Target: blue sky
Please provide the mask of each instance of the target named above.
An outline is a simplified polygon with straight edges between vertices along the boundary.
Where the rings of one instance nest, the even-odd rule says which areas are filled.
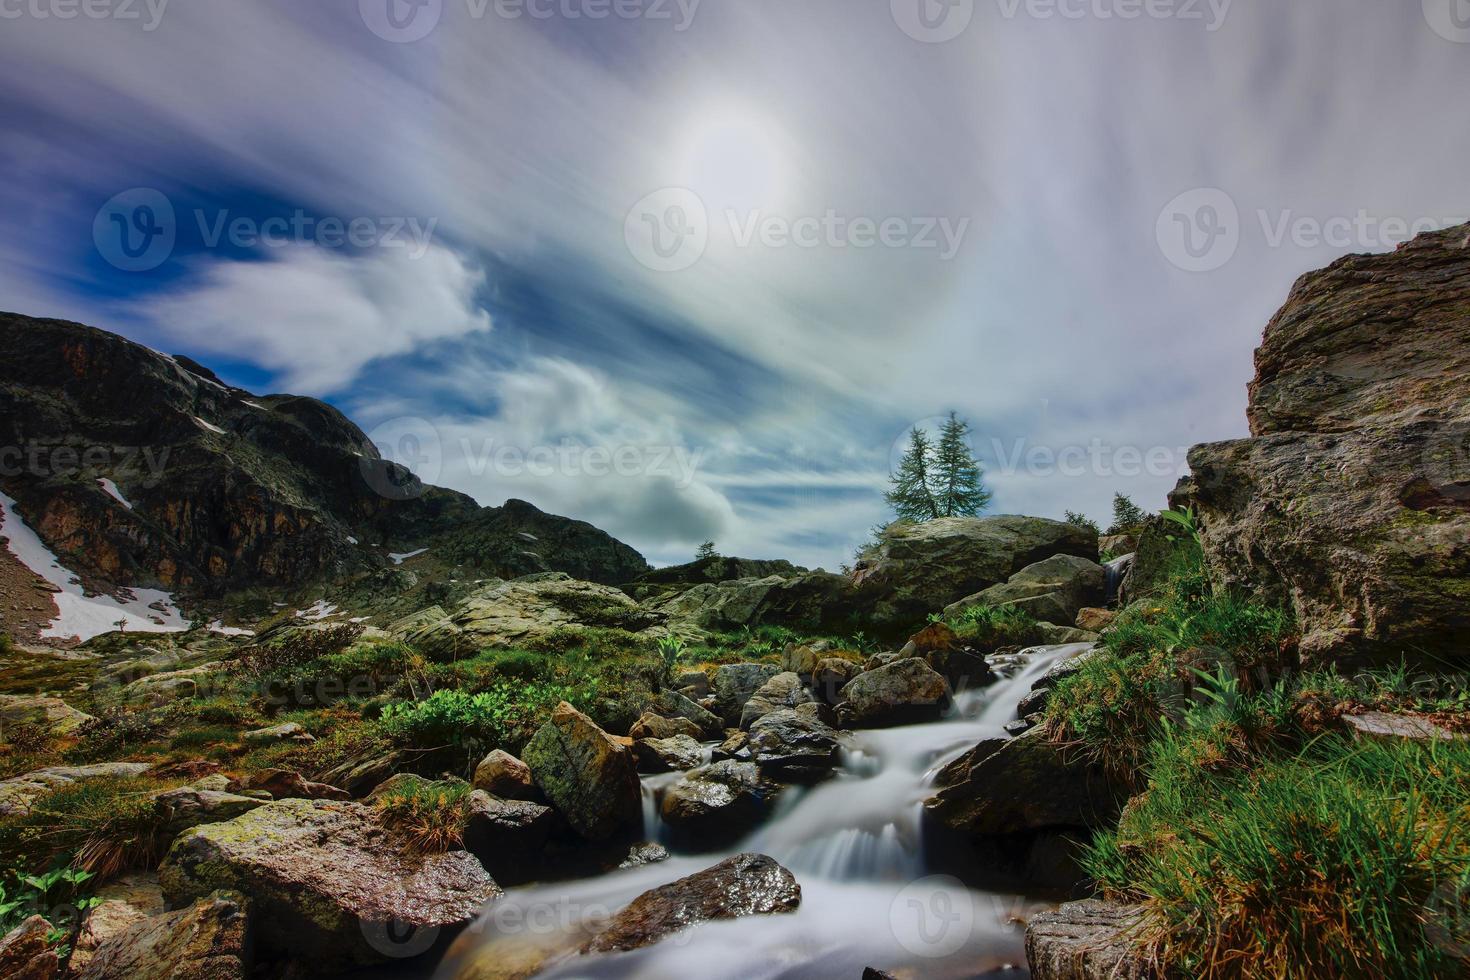
[[[78,319],[202,361],[245,388],[313,394],[341,406],[391,454],[407,445],[422,475],[496,505],[511,495],[601,525],[661,563],[685,560],[705,537],[730,553],[836,567],[886,514],[880,497],[896,443],[911,426],[955,409],[971,420],[998,512],[1106,514],[1114,489],[1159,507],[1192,443],[1241,436],[1253,347],[1296,276],[1350,252],[1390,249],[1415,224],[1437,227],[1470,215],[1470,133],[1459,96],[1470,79],[1470,15],[1452,0],[1214,0],[955,0],[684,0],[424,0],[100,1],[91,14],[64,19],[64,0],[27,0],[0,8],[0,309]],[[134,258],[119,250],[123,231],[161,250]]]

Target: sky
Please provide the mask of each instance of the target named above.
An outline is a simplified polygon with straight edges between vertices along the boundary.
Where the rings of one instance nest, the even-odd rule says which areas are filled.
[[[599,525],[661,564],[684,561],[708,538],[724,553],[837,568],[888,514],[881,494],[906,432],[953,411],[968,419],[997,513],[1108,515],[1115,490],[1162,508],[1193,443],[1243,437],[1253,348],[1297,276],[1349,253],[1389,250],[1411,233],[1470,217],[1469,2],[1461,0],[400,0],[0,0],[0,309],[80,320],[198,360],[250,391],[313,394],[343,408],[390,457],[491,506],[513,497]]]

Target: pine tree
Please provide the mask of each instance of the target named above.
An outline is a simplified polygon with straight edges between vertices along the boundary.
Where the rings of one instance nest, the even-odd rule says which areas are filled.
[[[718,557],[714,541],[705,541],[698,548],[695,557],[696,561],[704,561]]]
[[[934,482],[937,513],[941,516],[973,516],[986,509],[992,496],[982,483],[982,472],[974,457],[968,441],[969,425],[952,411],[942,427],[934,465]]]
[[[1140,530],[1147,519],[1147,514],[1140,508],[1125,494],[1115,492],[1113,503],[1113,522],[1108,531],[1111,535],[1134,533]]]
[[[932,448],[927,435],[922,429],[916,427],[911,430],[909,447],[900,461],[898,469],[891,477],[892,487],[885,495],[885,499],[900,519],[920,522],[929,521],[941,515],[929,482],[929,467]]]
[[[1101,531],[1097,523],[1083,514],[1067,510],[1065,513],[1065,519],[1067,523],[1090,531],[1095,534],[1101,534]]]

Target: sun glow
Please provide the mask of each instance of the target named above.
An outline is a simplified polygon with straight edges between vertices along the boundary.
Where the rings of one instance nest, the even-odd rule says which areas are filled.
[[[773,208],[788,190],[790,157],[783,132],[771,119],[745,106],[725,105],[702,111],[690,125],[682,142],[679,156],[683,185],[698,194],[710,208],[744,210]]]

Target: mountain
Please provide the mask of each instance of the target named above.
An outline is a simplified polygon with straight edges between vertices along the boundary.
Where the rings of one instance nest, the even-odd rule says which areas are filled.
[[[57,560],[91,588],[150,587],[206,598],[258,587],[292,589],[390,568],[408,554],[423,551],[492,576],[556,570],[601,583],[628,582],[650,569],[639,552],[587,523],[543,513],[527,502],[511,500],[501,507],[482,507],[465,494],[420,483],[407,469],[383,458],[367,436],[336,408],[316,399],[292,395],[256,395],[224,384],[212,371],[185,357],[164,355],[108,332],[74,323],[0,312],[0,489]]]

